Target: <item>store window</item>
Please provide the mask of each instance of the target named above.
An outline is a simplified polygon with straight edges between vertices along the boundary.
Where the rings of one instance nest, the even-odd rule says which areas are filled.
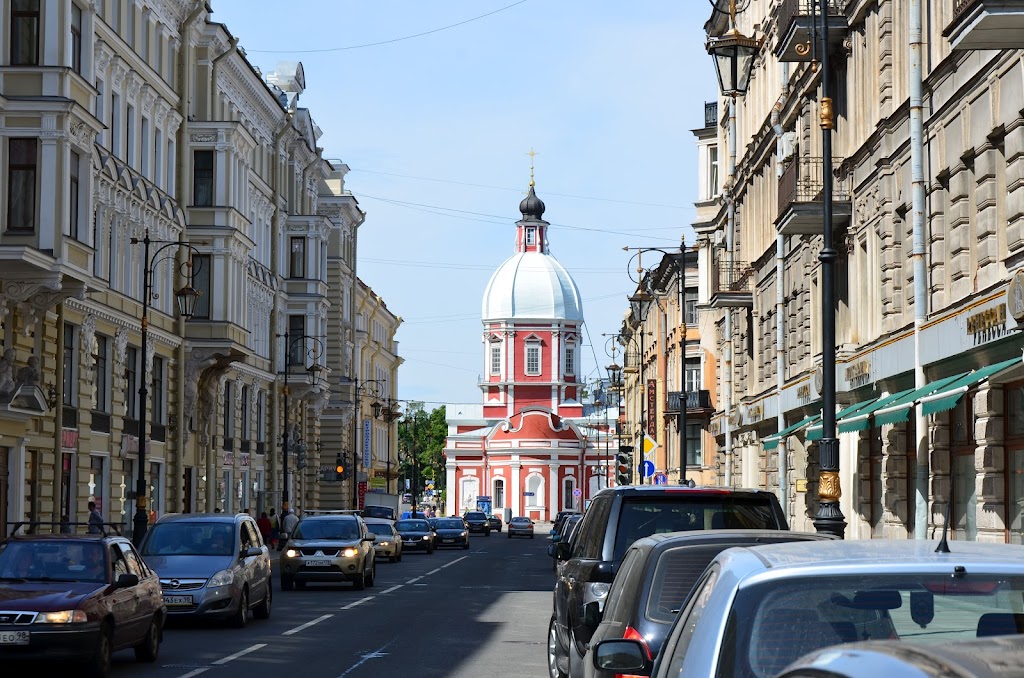
[[[96,503],[96,508],[106,517],[107,511],[105,499],[106,492],[104,491],[106,472],[106,456],[90,456],[90,466],[87,486],[89,495],[88,501]]]

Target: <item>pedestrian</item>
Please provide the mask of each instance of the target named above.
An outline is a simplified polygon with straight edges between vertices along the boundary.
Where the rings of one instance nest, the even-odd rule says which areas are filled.
[[[87,505],[89,510],[88,525],[88,532],[91,534],[103,534],[103,518],[94,501],[89,501]]]
[[[264,511],[256,522],[264,543],[269,545],[271,536],[271,523],[267,513]]]
[[[276,548],[280,537],[280,521],[275,509],[271,508],[269,512],[269,516],[271,527],[271,548]]]
[[[293,532],[299,521],[293,509],[288,509],[281,521],[281,531],[280,542],[278,550],[282,550]]]

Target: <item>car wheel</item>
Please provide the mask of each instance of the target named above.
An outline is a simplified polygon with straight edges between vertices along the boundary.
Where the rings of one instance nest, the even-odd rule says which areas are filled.
[[[468,542],[467,543],[463,545],[463,549],[466,550],[467,550],[471,547],[470,546]]]
[[[534,536],[532,533],[530,536],[531,540],[532,538],[533,540]]]
[[[293,577],[285,575],[282,575],[280,581],[281,585],[281,589],[285,591],[290,591],[294,589],[294,585],[295,583]]]
[[[399,551],[397,557],[397,561],[401,562],[402,558],[402,551]]]
[[[91,658],[87,661],[85,674],[93,678],[106,678],[110,671],[112,663],[112,654],[113,650],[112,631],[111,624],[107,621],[102,628],[96,642],[97,643],[95,651]]]
[[[265,597],[261,602],[254,610],[254,616],[259,619],[269,619],[271,615],[272,599],[272,584],[268,581]]]
[[[373,587],[374,585],[376,574],[376,561],[374,561],[370,571],[370,575],[367,583],[367,587]]]
[[[486,529],[484,533],[486,537],[489,537],[490,535],[490,530],[488,529],[487,531]]]
[[[297,589],[305,589],[306,585],[306,581],[297,581],[296,580],[295,585]]]
[[[236,628],[243,628],[248,624],[249,606],[248,588],[243,588],[239,602],[239,608],[231,621],[232,626]]]
[[[141,643],[133,648],[136,660],[139,662],[154,663],[158,657],[159,653],[161,638],[160,628],[161,628],[159,615],[154,615],[147,630],[146,634]]]
[[[549,678],[568,678],[567,673],[561,670],[559,664],[567,664],[567,658],[561,648],[558,638],[555,617],[552,616],[549,624],[547,644],[547,661]]]
[[[360,575],[357,579],[353,581],[353,589],[359,591],[364,590],[366,586],[366,578],[365,561],[363,562],[364,568]]]
[[[396,553],[389,556],[389,562],[394,563],[398,561],[398,557],[397,552]]]

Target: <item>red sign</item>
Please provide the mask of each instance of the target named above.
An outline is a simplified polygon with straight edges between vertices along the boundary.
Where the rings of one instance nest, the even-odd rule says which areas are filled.
[[[363,509],[365,504],[365,497],[367,490],[367,482],[363,481],[364,482],[359,482],[357,487],[358,507],[359,509]]]
[[[646,415],[647,423],[647,433],[654,439],[657,434],[657,397],[656,380],[650,378],[647,382],[647,411]]]

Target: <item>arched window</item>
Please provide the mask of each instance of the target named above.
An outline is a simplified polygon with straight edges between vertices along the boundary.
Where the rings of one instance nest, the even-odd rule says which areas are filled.
[[[538,507],[543,505],[543,498],[544,484],[543,477],[539,474],[531,474],[526,481],[526,486],[525,507]]]
[[[505,486],[504,480],[500,478],[493,480],[493,508],[495,509],[504,508],[505,504],[504,500]]]
[[[574,492],[576,485],[575,478],[571,477],[567,477],[563,479],[562,498],[563,510],[573,510],[576,502],[576,497],[574,496]]]
[[[460,498],[462,510],[476,510],[476,505],[477,497],[479,493],[479,480],[475,477],[465,477],[461,479],[460,488]]]
[[[587,496],[592,499],[601,488],[603,483],[601,476],[596,474],[589,477]]]

